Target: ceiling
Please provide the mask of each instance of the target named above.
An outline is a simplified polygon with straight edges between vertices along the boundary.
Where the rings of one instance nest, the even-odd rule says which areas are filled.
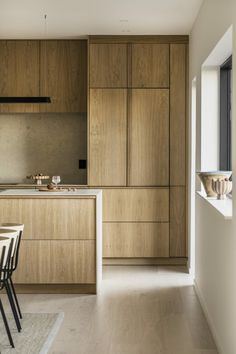
[[[0,38],[16,38],[20,39],[25,38],[78,38],[94,34],[131,35],[140,34],[189,34],[203,0],[39,0],[0,0]],[[47,20],[43,19],[45,14],[47,14]]]

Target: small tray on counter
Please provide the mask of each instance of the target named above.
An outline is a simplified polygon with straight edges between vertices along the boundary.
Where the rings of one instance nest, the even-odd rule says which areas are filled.
[[[78,191],[78,188],[67,187],[67,188],[60,187],[54,188],[40,187],[42,188],[38,188],[38,191],[45,192],[74,192]]]
[[[38,191],[43,192],[63,192],[68,191],[68,189],[60,188],[55,188],[51,189],[44,187],[46,188],[39,188]]]

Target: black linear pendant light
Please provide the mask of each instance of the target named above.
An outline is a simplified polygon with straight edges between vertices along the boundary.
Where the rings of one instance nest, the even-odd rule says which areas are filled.
[[[36,104],[51,103],[51,98],[46,96],[8,96],[6,97],[0,97],[0,104]],[[45,13],[44,17],[45,35],[46,37],[47,26],[47,22],[46,24],[47,19],[47,15]]]
[[[51,103],[51,98],[49,97],[44,97],[40,96],[36,97],[25,97],[18,96],[14,97],[0,97],[0,104],[29,104],[46,103]]]

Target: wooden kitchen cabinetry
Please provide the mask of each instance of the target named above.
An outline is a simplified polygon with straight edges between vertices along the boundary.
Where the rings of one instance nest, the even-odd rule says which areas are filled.
[[[103,189],[103,257],[115,258],[138,257],[169,257],[169,188],[146,188],[138,189],[134,188],[124,189],[118,188],[116,189]]]
[[[101,196],[99,191],[95,191],[74,195],[65,194],[57,196],[44,196],[39,192],[28,194],[27,189],[23,193],[10,195],[5,195],[1,194],[0,201],[0,222],[9,221],[7,222],[23,223],[25,227],[21,244],[21,249],[17,271],[14,277],[14,282],[21,287],[23,287],[23,291],[49,292],[67,292],[68,286],[72,292],[91,292],[95,293],[98,289],[99,281],[101,277],[101,237],[102,221],[100,217],[100,210],[102,206]]]
[[[89,53],[90,71],[89,69],[90,81],[90,88],[123,88],[127,87],[127,44],[108,44],[90,44]]]
[[[131,186],[167,186],[169,183],[169,90],[163,89],[134,89],[130,91],[130,99],[129,104],[130,110],[129,115],[128,142],[129,146],[128,151],[129,160],[128,163],[128,184]]]
[[[89,172],[89,185],[94,186],[126,186],[126,175],[127,135],[127,98],[126,89],[90,89],[90,113],[89,136],[89,163],[90,167]]]
[[[132,222],[128,223],[120,223],[104,223],[103,228],[103,257],[116,258],[124,258],[128,257],[131,258],[162,257],[169,257],[169,223],[136,223]]]
[[[172,44],[170,47],[170,115],[170,184],[174,186],[184,186],[186,183],[186,93],[186,85],[187,75],[186,70],[187,66],[186,59],[186,45],[182,44]]]
[[[0,40],[0,97],[29,96],[39,96],[39,64],[40,56],[39,41],[27,40]],[[39,104],[0,104],[0,113],[10,112],[14,113],[33,112],[39,112]]]
[[[72,241],[46,240],[36,240],[32,241],[28,240],[23,240],[21,246],[21,261],[15,277],[15,284],[76,284],[80,283],[84,284],[88,283],[92,284],[96,282],[95,267],[95,241],[71,240]]]
[[[171,263],[187,258],[186,212],[186,95],[188,37],[184,36],[90,36],[89,41],[90,110],[89,115],[89,185],[103,187],[103,231],[103,257],[109,259],[169,259]],[[117,99],[122,88],[122,99]]]
[[[78,112],[82,113],[87,112],[87,40],[49,40],[45,41],[33,40],[0,40],[0,96],[25,96],[29,97],[38,96],[48,96],[52,99],[50,104],[0,104],[0,112],[17,113],[27,112],[32,113],[54,112],[58,113],[69,112]]]
[[[41,46],[40,69],[40,96],[51,96],[51,104],[44,104],[40,105],[40,112],[87,112],[87,40],[48,40],[39,42]]]
[[[170,257],[185,257],[187,253],[186,230],[186,191],[184,185],[179,187],[170,187]]]
[[[169,188],[126,188],[107,189],[109,188],[103,190],[103,222],[169,222]]]
[[[1,200],[0,206],[1,216],[1,220],[8,220],[8,216],[11,215],[11,219],[18,223],[22,223],[23,219],[25,224],[24,233],[24,240],[31,240],[35,239],[46,240],[65,240],[82,239],[86,240],[95,238],[95,199],[68,199],[64,198],[58,199],[41,198],[35,199],[17,198],[19,199],[7,199]],[[77,223],[74,222],[75,218],[81,221]]]
[[[131,47],[132,52],[131,54],[132,58],[131,71],[131,88],[169,88],[169,44],[143,43],[139,44],[132,44]]]

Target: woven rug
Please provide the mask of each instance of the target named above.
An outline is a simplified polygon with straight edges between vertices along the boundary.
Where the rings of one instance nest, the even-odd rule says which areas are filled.
[[[64,313],[28,313],[23,315],[23,319],[21,320],[22,328],[21,334],[17,332],[14,320],[10,314],[7,314],[8,320],[12,335],[15,346],[14,350],[9,344],[8,339],[6,334],[4,324],[0,315],[0,354],[44,354],[48,353],[50,347],[63,321]]]

